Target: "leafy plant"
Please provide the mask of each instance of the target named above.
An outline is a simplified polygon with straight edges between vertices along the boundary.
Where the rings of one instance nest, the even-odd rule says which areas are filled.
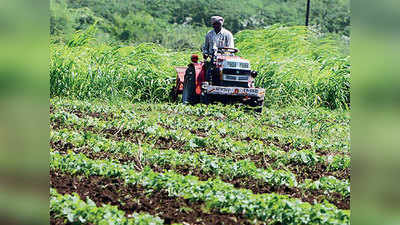
[[[133,213],[132,219],[125,218],[125,212],[120,210],[115,206],[108,205],[104,205],[101,207],[97,207],[95,203],[88,198],[86,202],[80,199],[78,195],[75,193],[71,195],[62,195],[58,193],[55,189],[50,189],[50,211],[54,213],[59,217],[66,218],[69,223],[75,223],[84,224],[88,223],[97,224],[110,224],[133,225],[146,225],[150,224],[159,225],[163,224],[163,220],[157,217],[152,216],[148,214],[139,213]]]
[[[151,189],[159,190],[160,189],[166,190],[171,196],[178,196],[193,201],[204,201],[207,206],[223,213],[230,212],[228,213],[242,214],[250,219],[258,219],[263,221],[278,222],[288,224],[311,223],[338,224],[336,223],[349,224],[349,212],[337,209],[333,206],[328,204],[316,204],[312,205],[302,202],[297,199],[292,199],[282,195],[272,194],[253,194],[248,190],[235,188],[231,185],[218,180],[199,181],[196,177],[190,176],[183,176],[172,172],[168,172],[161,174],[155,173],[148,168],[140,172],[133,171],[132,166],[126,165],[118,165],[113,162],[104,160],[92,160],[88,159],[83,155],[76,155],[71,153],[65,156],[55,153],[50,153],[50,164],[51,168],[67,172],[89,175],[94,175],[119,177],[125,180],[126,184],[139,184]]]

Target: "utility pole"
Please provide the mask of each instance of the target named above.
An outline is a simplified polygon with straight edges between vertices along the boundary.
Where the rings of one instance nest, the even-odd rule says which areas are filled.
[[[310,7],[310,0],[307,0],[307,4],[306,15],[306,21],[305,26],[308,26],[309,25],[309,21]]]

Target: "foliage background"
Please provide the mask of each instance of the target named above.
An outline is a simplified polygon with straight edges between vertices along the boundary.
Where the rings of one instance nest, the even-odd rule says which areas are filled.
[[[148,42],[157,43],[171,49],[198,49],[204,37],[204,33],[210,29],[209,18],[214,15],[222,15],[225,19],[224,26],[235,34],[241,30],[263,28],[278,23],[291,26],[304,25],[306,0],[212,0],[86,0],[50,0],[50,32],[54,41],[60,41],[70,38],[76,30],[82,30],[98,21],[97,26],[100,31],[97,38],[104,41],[129,43]],[[316,27],[322,32],[328,32],[346,36],[350,36],[350,0],[312,0],[311,5],[311,19],[310,24]]]

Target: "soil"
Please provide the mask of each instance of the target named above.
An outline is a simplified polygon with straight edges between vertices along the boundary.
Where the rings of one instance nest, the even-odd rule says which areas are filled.
[[[51,187],[55,188],[61,194],[70,194],[74,192],[78,194],[82,200],[88,197],[96,203],[99,207],[103,204],[109,204],[117,206],[121,210],[125,211],[127,216],[135,212],[145,212],[152,215],[156,215],[163,219],[165,224],[179,223],[198,224],[250,224],[246,219],[238,215],[228,214],[224,214],[217,212],[205,210],[202,202],[191,202],[182,198],[176,197],[170,197],[167,192],[155,190],[149,193],[146,189],[140,186],[130,185],[125,185],[122,180],[114,178],[107,178],[96,176],[86,177],[61,173],[54,171],[50,171],[50,181]],[[55,219],[54,216],[51,220],[52,224],[64,224],[62,219]]]
[[[69,224],[71,223],[67,223],[65,218],[58,217],[56,218],[54,214],[55,213],[50,213],[50,225],[60,225]]]
[[[182,153],[190,151],[193,152],[205,152],[210,155],[214,155],[220,157],[230,157],[237,161],[240,160],[249,159],[255,163],[258,168],[268,168],[276,161],[265,154],[261,153],[257,154],[241,155],[234,155],[227,152],[222,152],[217,149],[209,148],[200,148],[189,150],[184,149],[185,142],[174,140],[168,137],[160,137],[155,139],[154,147],[158,149],[174,149]],[[350,179],[350,168],[339,171],[328,171],[326,164],[319,163],[313,166],[307,165],[305,164],[291,163],[284,166],[290,169],[289,170],[297,175],[298,182],[302,182],[307,179],[317,180],[325,176],[332,176],[342,180],[345,179]],[[105,129],[100,132],[96,131],[89,127],[86,127],[85,130],[104,135],[108,138],[118,141],[125,140],[136,144],[146,142],[145,139],[148,138],[145,133],[133,130],[120,130],[116,128],[109,129]],[[60,129],[63,125],[56,121],[53,125],[53,129]],[[69,127],[67,128],[74,129],[73,127]]]
[[[274,193],[287,195],[294,198],[298,198],[304,201],[312,204],[315,202],[321,202],[326,199],[327,200],[341,209],[349,209],[350,205],[350,198],[344,198],[338,193],[332,193],[326,194],[321,190],[315,190],[310,192],[296,188],[291,188],[284,186],[277,186],[269,185],[265,182],[247,177],[235,177],[231,179],[222,176],[222,181],[233,184],[236,188],[243,188],[252,190],[255,194],[268,193]],[[134,163],[139,171],[141,169],[146,165],[142,165],[138,159],[132,156],[101,151],[99,152],[95,152],[91,149],[86,147],[80,148],[76,148],[70,143],[65,143],[61,141],[51,142],[50,144],[53,149],[65,154],[68,149],[72,149],[76,153],[82,153],[92,159],[113,159],[117,160],[121,163]],[[196,176],[201,180],[207,180],[211,177],[213,179],[217,177],[213,174],[205,172],[198,168],[192,167],[188,165],[180,166],[174,168],[169,165],[161,165],[151,164],[150,166],[153,171],[161,173],[166,170],[173,170],[178,173],[184,175],[191,175]]]
[[[271,193],[284,194],[311,203],[327,200],[341,209],[349,209],[350,205],[350,198],[344,198],[338,193],[325,194],[321,191],[317,190],[311,192],[283,186],[270,186],[264,182],[246,177],[241,177],[232,179],[222,178],[223,181],[233,184],[236,188],[244,188],[252,190],[255,193]],[[144,133],[133,130],[123,130],[119,128],[105,129],[101,131],[97,131],[92,127],[86,127],[84,130],[104,135],[106,137],[117,141],[126,140],[138,144],[151,140],[155,142],[154,147],[160,149],[175,149],[182,153],[189,151],[184,148],[185,142],[177,141],[167,137],[152,138]],[[327,170],[327,165],[321,163],[314,166],[292,163],[285,166],[296,175],[299,183],[303,182],[306,179],[316,180],[326,176],[333,176],[339,179],[350,179],[350,169],[332,172]],[[86,147],[80,148],[76,148],[70,143],[59,142],[51,143],[52,148],[63,153],[70,149],[77,153],[81,152],[90,158],[95,159],[115,159],[122,163],[130,163],[135,162],[139,171],[142,167],[140,161],[133,156],[106,152],[96,152]],[[222,152],[218,149],[206,148],[198,148],[190,151],[193,152],[203,152],[221,157],[230,157],[237,160],[249,159],[255,163],[257,167],[262,168],[270,167],[275,160],[262,153],[249,155],[234,155],[229,152]],[[172,168],[168,165],[164,166],[154,165],[150,165],[153,170],[157,172],[161,172],[172,169],[178,173],[185,175],[193,175],[199,177],[200,180],[205,180],[216,177],[199,169],[188,166],[179,166],[176,168]],[[70,109],[69,112],[74,114],[81,118],[87,116],[111,120],[115,118],[113,114],[90,112],[85,112]],[[282,143],[276,138],[275,140],[262,140],[264,144],[277,146],[283,150],[288,151],[294,148],[291,143]],[[189,132],[201,137],[207,137],[206,130],[194,129]],[[60,121],[53,121],[52,128],[56,130],[66,126]],[[340,152],[317,151],[318,155],[337,154],[344,154]],[[62,219],[58,218],[54,218],[54,224],[64,224]],[[239,141],[251,142],[252,138],[246,138]],[[50,113],[54,112],[53,106],[50,106]],[[310,149],[310,146],[305,146],[301,149]],[[77,129],[72,127],[66,127],[70,129]]]

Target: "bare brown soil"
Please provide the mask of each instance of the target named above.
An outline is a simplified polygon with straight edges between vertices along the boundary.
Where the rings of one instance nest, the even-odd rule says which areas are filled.
[[[65,218],[57,217],[57,219],[53,213],[50,213],[50,225],[63,225],[70,224],[72,223],[67,223],[66,219]]]

